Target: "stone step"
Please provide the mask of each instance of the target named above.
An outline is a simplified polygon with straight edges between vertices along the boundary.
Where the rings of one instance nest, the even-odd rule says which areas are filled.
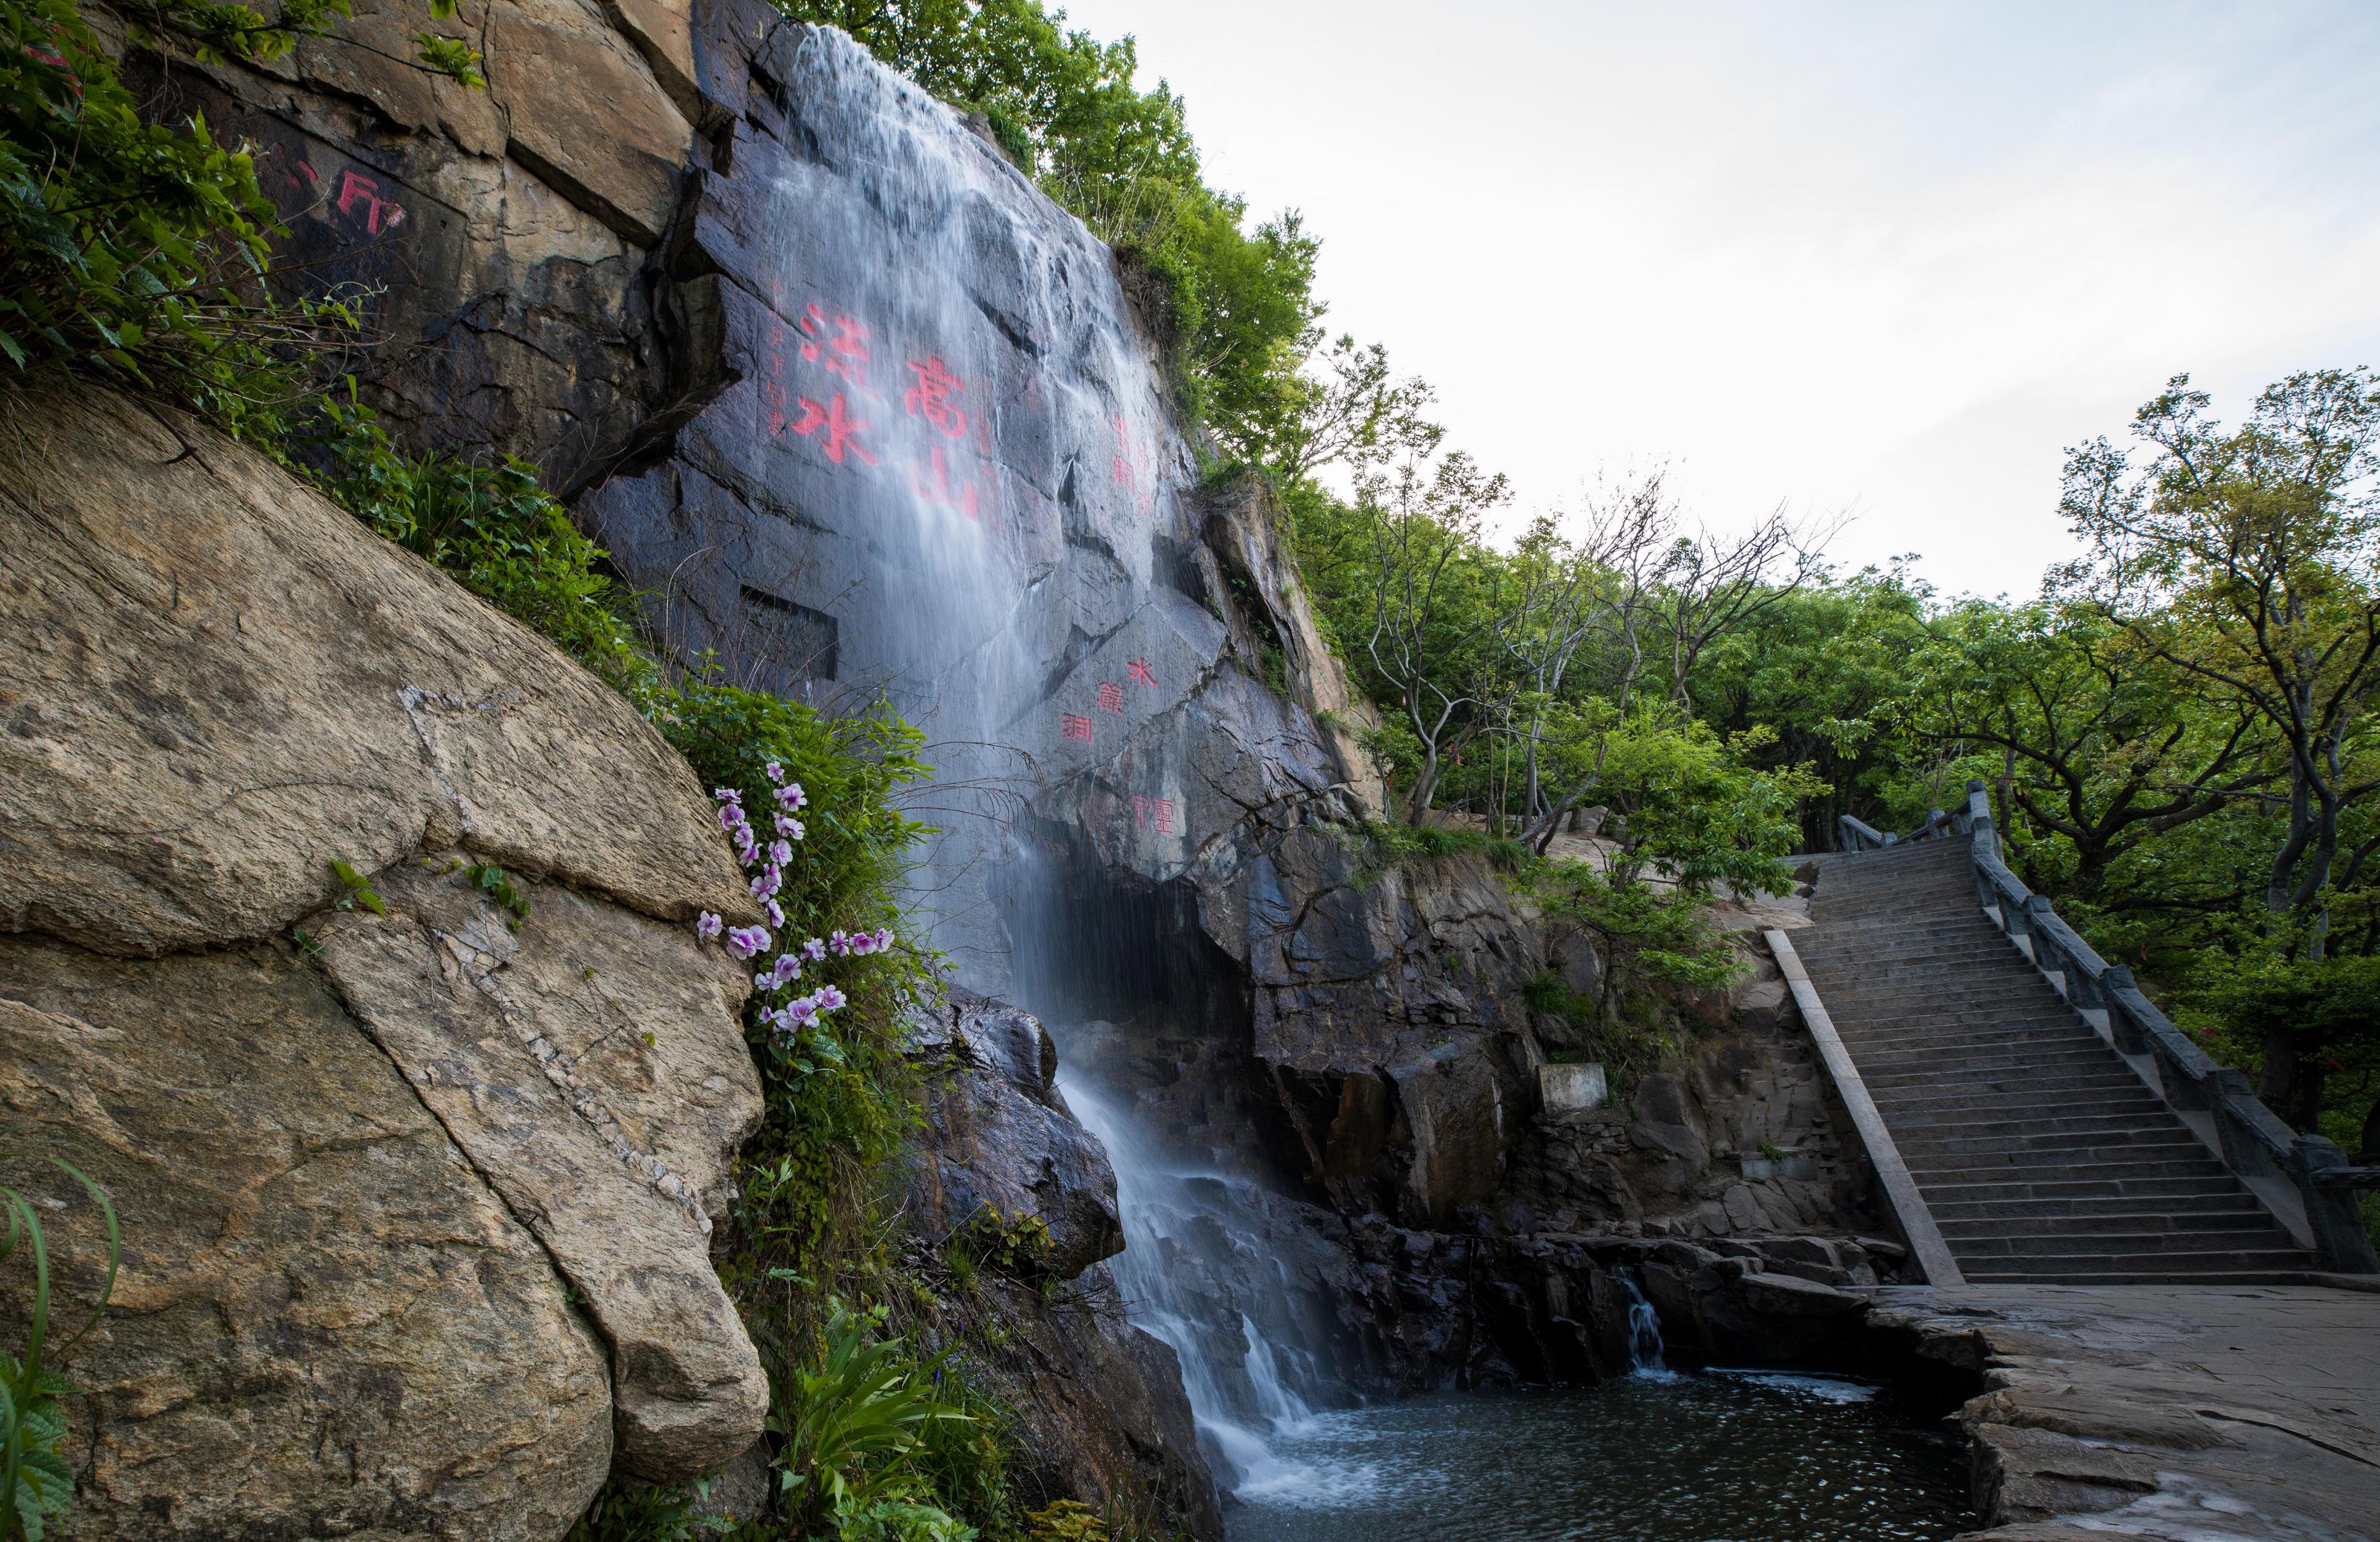
[[[2243,1197],[2246,1192],[2235,1177],[2208,1158],[2207,1164],[2214,1172],[2180,1174],[2157,1172],[2115,1173],[2087,1177],[2032,1177],[1994,1170],[1968,1178],[1938,1173],[1920,1185],[1930,1209],[1970,1204],[2028,1203],[2052,1208],[2061,1203],[2089,1202],[2148,1207],[2188,1200],[2203,1203]]]
[[[2056,1136],[2074,1136],[2092,1143],[2147,1139],[2168,1141],[2192,1135],[2170,1112],[2053,1115],[2043,1115],[2021,1107],[1997,1110],[1973,1109],[1961,1111],[1972,1117],[1935,1115],[1910,1116],[1894,1133],[1904,1145],[1927,1141],[2002,1139],[2022,1142],[2030,1147],[2057,1143]]]
[[[1970,961],[1985,966],[2011,959],[2026,962],[2016,942],[1990,924],[1988,918],[1978,913],[1951,927],[1918,928],[1894,924],[1882,917],[1867,929],[1848,928],[1838,930],[1831,922],[1816,945],[1823,957],[1837,958],[1855,955],[1883,959]]]
[[[1895,1089],[1889,1098],[1878,1095],[1878,1106],[1916,1115],[1959,1108],[2034,1107],[2046,1111],[2166,1111],[2166,1105],[2146,1089],[2127,1068],[2102,1077],[2031,1080],[2015,1088],[1971,1084],[1922,1090]]]
[[[2142,1256],[2162,1254],[2231,1254],[2240,1256],[2292,1251],[2286,1234],[2270,1222],[2227,1230],[2204,1230],[2119,1232],[2110,1228],[2073,1233],[1980,1233],[1970,1231],[1943,1234],[1959,1259],[2069,1257],[2078,1256]]]
[[[1862,1065],[1862,1075],[1880,1100],[1888,1094],[1926,1096],[1975,1088],[1978,1096],[2023,1096],[2034,1090],[2111,1084],[2118,1075],[2128,1076],[2135,1088],[2141,1084],[2121,1062],[2110,1057],[2099,1062],[2076,1057],[2062,1066],[2047,1067],[2019,1063],[1995,1065],[1979,1072],[1954,1062],[1929,1062],[1920,1056],[1898,1066]]]
[[[1892,1089],[1891,1098],[1896,1106],[1951,1099],[1977,1102],[2008,1096],[2056,1098],[2085,1096],[2097,1091],[2112,1098],[2134,1096],[2155,1100],[2130,1068],[2118,1064],[2106,1071],[2071,1074],[2059,1076],[2006,1075],[1982,1079],[1947,1075],[1939,1086],[1923,1081],[1904,1082]],[[1885,1090],[1876,1085],[1880,1078],[1865,1076],[1880,1106],[1886,1101]]]
[[[1812,969],[1812,980],[1830,1014],[1858,1019],[1925,1021],[1964,1014],[2005,1014],[2055,1010],[2070,1013],[2073,1008],[2040,976],[1999,973],[1974,979],[1932,973],[1914,978],[1881,977],[1871,973],[1852,981],[1829,980]]]
[[[2130,1208],[2075,1215],[2044,1215],[2033,1207],[2038,1202],[2025,1201],[1987,1208],[1995,1213],[1975,1214],[1976,1206],[1961,1206],[1958,1214],[1946,1214],[1947,1207],[1928,1206],[1945,1238],[2008,1239],[2120,1235],[2167,1235],[2243,1232],[2252,1232],[2266,1238],[2267,1245],[2287,1243],[2272,1216],[2248,1201],[2228,1202],[2204,1208],[2142,1209],[2140,1200],[2131,1200]]]
[[[2070,1285],[2114,1285],[2174,1284],[2211,1287],[2284,1285],[2301,1282],[2302,1271],[2312,1267],[2303,1255],[2292,1255],[2288,1262],[2263,1268],[2244,1267],[2176,1268],[2156,1260],[2107,1259],[2091,1269],[2035,1269],[2026,1261],[2010,1260],[1970,1269],[1961,1261],[1961,1275],[1970,1284],[2034,1283]]]
[[[2010,1160],[2004,1157],[1978,1160],[1967,1155],[1908,1162],[1929,1204],[1937,1195],[1946,1199],[1985,1196],[1974,1191],[1999,1185],[2033,1185],[2046,1181],[2105,1184],[2102,1193],[2141,1194],[2150,1192],[2144,1185],[2170,1180],[2211,1180],[2236,1185],[2237,1179],[2202,1147],[2195,1155],[2180,1153],[2118,1161]]]
[[[2107,1193],[2052,1195],[2037,1192],[2051,1185],[1971,1185],[1975,1188],[2003,1187],[2012,1191],[2001,1197],[1948,1198],[1939,1188],[1929,1188],[1926,1196],[1929,1209],[1941,1226],[2008,1216],[2028,1216],[2046,1225],[2063,1220],[2160,1213],[2194,1223],[2232,1214],[2266,1215],[2240,1186],[2227,1180],[2163,1180],[2164,1185],[2180,1191],[2171,1194],[2117,1192],[2119,1185],[2106,1184]]]
[[[2008,1051],[1965,1057],[1948,1056],[1922,1050],[1885,1050],[1868,1056],[1854,1052],[1852,1058],[1864,1079],[1890,1082],[1895,1078],[2035,1068],[2048,1075],[2098,1069],[2122,1063],[2108,1048],[2095,1041],[2071,1047],[2049,1048],[2032,1052]]]
[[[2112,1161],[2189,1160],[2192,1153],[2204,1154],[2206,1148],[2179,1124],[2168,1131],[2118,1132],[2082,1132],[2068,1136],[2022,1136],[1937,1137],[1924,1132],[1894,1133],[1895,1141],[1912,1170],[1985,1167],[2003,1163],[2013,1166],[2065,1165],[2082,1166]]]
[[[1884,1031],[1865,1023],[1852,1031],[1838,1031],[1855,1054],[1927,1051],[1956,1057],[1999,1048],[2039,1048],[2051,1049],[2105,1045],[2086,1024],[2070,1015],[2063,1021],[2010,1023],[2004,1026],[1945,1025],[1929,1030],[1895,1027]]]

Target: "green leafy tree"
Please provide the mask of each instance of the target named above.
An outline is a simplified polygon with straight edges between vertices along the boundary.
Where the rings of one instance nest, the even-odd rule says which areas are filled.
[[[2098,440],[2070,454],[2063,508],[2090,552],[2058,576],[2058,588],[2117,625],[2148,656],[2177,672],[2218,710],[2255,718],[2276,741],[2282,766],[2280,829],[2265,874],[2265,941],[2283,956],[2319,960],[2325,953],[2344,838],[2380,783],[2368,707],[2380,673],[2380,385],[2363,370],[2300,372],[2268,388],[2236,429],[2213,419],[2208,396],[2179,375],[2135,416],[2133,450]],[[2270,1103],[2301,1110],[2320,1099],[2299,1084],[2316,1078],[2307,1034],[2277,1019],[2265,1031],[2259,1090]],[[2378,836],[2346,851],[2357,868]]]

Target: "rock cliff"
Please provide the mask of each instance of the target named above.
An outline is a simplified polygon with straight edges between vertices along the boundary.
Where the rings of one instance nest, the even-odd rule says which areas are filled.
[[[709,1264],[710,1213],[760,1099],[736,1016],[748,984],[683,924],[699,907],[736,909],[739,875],[689,771],[625,702],[549,647],[249,451],[192,422],[103,395],[10,400],[0,451],[0,623],[15,663],[0,700],[0,1101],[19,1134],[10,1176],[61,1199],[77,1192],[34,1157],[65,1156],[109,1187],[126,1221],[126,1260],[112,1310],[76,1354],[82,1491],[67,1536],[209,1536],[358,1533],[550,1538],[567,1527],[612,1467],[672,1477],[716,1467],[759,1436],[768,1391],[756,1354]],[[95,1293],[96,1217],[69,1206],[58,1225]],[[470,878],[490,863],[511,871],[528,915],[504,908]],[[365,874],[384,913],[347,906],[334,859]]]

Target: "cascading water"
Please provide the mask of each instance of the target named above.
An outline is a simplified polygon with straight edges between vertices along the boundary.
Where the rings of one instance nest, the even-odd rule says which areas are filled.
[[[1081,986],[1148,941],[1100,902],[1118,873],[1145,887],[1174,883],[1228,840],[1242,811],[1187,769],[1184,739],[1227,644],[1223,627],[1179,576],[1200,540],[1192,456],[1169,418],[1161,371],[1107,249],[943,105],[880,67],[840,31],[788,26],[766,50],[752,108],[719,152],[733,173],[704,180],[695,235],[722,274],[706,299],[730,383],[682,428],[666,465],[598,487],[580,506],[633,581],[670,597],[665,629],[682,657],[713,650],[733,676],[843,710],[881,698],[926,732],[937,776],[920,812],[935,825],[911,900],[965,988],[1033,1009],[1053,1027],[1099,1015]],[[1117,1167],[1128,1246],[1117,1269],[1136,1320],[1174,1347],[1208,1442],[1227,1484],[1263,1482],[1268,1433],[1297,1419],[1321,1378],[1287,1259],[1298,1250],[1247,1178],[1168,1159],[1138,1134],[1130,1093],[1100,1095],[1075,1077],[1066,1091]]]
[[[1247,1496],[1300,1481],[1306,1468],[1275,1454],[1275,1441],[1303,1426],[1326,1378],[1316,1354],[1298,1345],[1298,1325],[1284,1319],[1284,1309],[1300,1293],[1281,1254],[1262,1245],[1267,1222],[1260,1197],[1244,1180],[1179,1168],[1135,1134],[1127,1111],[1080,1076],[1061,1072],[1061,1087],[1073,1112],[1102,1141],[1115,1168],[1127,1247],[1111,1265],[1136,1323],[1173,1349],[1219,1484]]]
[[[1665,1365],[1665,1348],[1656,1310],[1633,1280],[1622,1273],[1619,1278],[1630,1299],[1628,1313],[1628,1342],[1633,1374],[1665,1377],[1672,1374]]]

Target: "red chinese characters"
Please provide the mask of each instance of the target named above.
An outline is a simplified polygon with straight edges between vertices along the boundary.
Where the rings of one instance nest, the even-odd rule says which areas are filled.
[[[1062,738],[1075,739],[1087,743],[1093,739],[1093,722],[1088,716],[1068,713],[1061,713]]]
[[[1119,413],[1112,418],[1116,448],[1111,462],[1111,480],[1129,495],[1138,512],[1145,516],[1150,512],[1151,501],[1146,457],[1133,446],[1125,417]]]
[[[912,490],[921,501],[954,508],[968,520],[978,519],[978,493],[973,477],[962,478],[956,491],[953,489],[944,450],[939,445],[930,449],[929,464],[913,467]]]
[[[953,401],[953,395],[964,390],[965,382],[952,374],[940,356],[931,356],[924,362],[909,361],[907,367],[917,376],[917,383],[905,393],[905,401],[910,416],[922,418],[950,439],[964,438],[968,421],[967,414]]]
[[[368,232],[375,235],[386,230],[394,230],[406,217],[405,210],[395,200],[380,197],[379,184],[372,178],[349,168],[342,172],[334,197],[334,205],[340,213],[352,215],[359,210],[363,212]],[[310,180],[313,175],[310,166],[304,166]]]
[[[868,347],[869,329],[852,317],[838,315],[832,320],[833,336],[827,336],[828,318],[820,305],[810,301],[797,325],[805,337],[799,351],[803,360],[820,363],[829,371],[844,378],[858,394],[874,398],[867,378],[867,368],[872,357]]]
[[[1127,662],[1127,671],[1133,681],[1146,687],[1154,687],[1157,683],[1151,667],[1144,658],[1134,658]]]
[[[1152,823],[1157,833],[1163,834],[1174,833],[1175,804],[1172,799],[1135,795],[1133,799],[1135,829],[1149,829]]]
[[[1121,686],[1114,682],[1101,682],[1097,688],[1097,704],[1100,710],[1112,713],[1121,713],[1124,709],[1123,694]]]
[[[849,417],[845,395],[836,392],[825,407],[808,397],[799,398],[799,406],[804,409],[802,418],[789,424],[793,432],[805,438],[822,428],[826,431],[822,445],[829,461],[842,465],[847,450],[871,467],[879,462],[858,441],[857,435],[869,428],[866,420]]]

